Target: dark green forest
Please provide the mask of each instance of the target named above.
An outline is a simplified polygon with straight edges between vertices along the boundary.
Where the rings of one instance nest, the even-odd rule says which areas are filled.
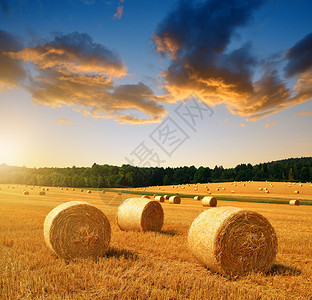
[[[99,165],[94,163],[92,167],[50,168],[32,168],[8,166],[4,164],[0,165],[0,183],[48,186],[89,187],[99,188],[114,187],[134,187],[194,183],[218,182],[231,181],[246,181],[250,180],[259,181],[298,181],[305,182],[312,181],[312,157],[304,157],[302,158],[293,158],[254,165],[248,164],[242,164],[238,165],[234,168],[224,168],[221,166],[216,166],[212,169],[208,167],[200,167],[190,166],[171,168],[172,167],[162,168],[156,167],[142,168],[129,165],[122,165],[121,167],[108,165]]]

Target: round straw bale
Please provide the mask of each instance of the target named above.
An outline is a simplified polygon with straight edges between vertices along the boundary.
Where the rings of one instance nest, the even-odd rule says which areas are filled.
[[[259,191],[262,191],[262,188],[260,186]]]
[[[158,194],[154,194],[153,197],[155,198],[157,195]]]
[[[140,198],[144,198],[149,199],[151,198],[147,195],[144,195]]]
[[[72,191],[75,191],[75,188],[73,188]]]
[[[217,199],[214,197],[209,196],[205,196],[202,200],[202,205],[205,206],[216,207],[217,205]]]
[[[47,245],[55,254],[62,258],[67,259],[91,257],[96,257],[104,255],[108,247],[110,241],[111,235],[110,223],[104,213],[94,206],[86,202],[78,201],[71,201],[60,205],[53,209],[46,217],[44,223],[44,238]]]
[[[23,191],[23,195],[29,195],[29,192],[27,191]]]
[[[91,193],[91,190],[87,190],[87,193]]]
[[[60,190],[64,190],[63,189],[61,186]]]
[[[171,197],[168,195],[167,195],[162,196],[166,199],[164,200],[167,200]]]
[[[299,194],[299,191],[297,190],[293,192],[296,194]]]
[[[81,189],[80,192],[83,192],[85,190]]]
[[[300,201],[298,200],[290,200],[289,203],[290,205],[294,205],[299,206],[300,205]]]
[[[201,200],[201,197],[199,196],[195,196],[194,199],[197,200]]]
[[[165,198],[162,196],[155,196],[155,201],[164,202],[165,202]]]
[[[207,267],[212,270],[232,278],[244,275],[253,271],[258,272],[267,272],[271,267],[274,262],[277,251],[277,237],[273,227],[267,219],[258,213],[233,207],[220,207],[207,210],[199,215],[192,224],[188,236],[188,244],[191,251],[198,260]]]
[[[122,193],[120,192],[118,192],[118,195],[122,195]]]
[[[49,191],[49,188],[44,189],[47,191]]]
[[[235,191],[233,190],[231,190],[231,193],[235,193]]]
[[[117,214],[117,223],[121,230],[130,231],[160,231],[163,224],[164,217],[164,213],[161,205],[159,202],[148,199],[142,198],[128,198],[119,206]]]
[[[106,191],[104,190],[102,190],[102,193],[106,193]]]
[[[44,191],[40,191],[39,194],[40,195],[45,195],[45,192]]]
[[[180,204],[181,202],[181,198],[178,196],[171,196],[169,199],[169,203],[172,204]]]

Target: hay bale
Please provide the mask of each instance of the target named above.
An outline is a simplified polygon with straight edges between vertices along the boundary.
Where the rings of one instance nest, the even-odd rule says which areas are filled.
[[[181,198],[178,196],[171,196],[169,199],[169,203],[172,204],[180,204],[181,202]]]
[[[201,200],[201,197],[200,196],[196,196],[195,195],[194,200]]]
[[[202,204],[203,206],[216,207],[217,205],[217,199],[214,197],[209,196],[205,196],[202,200]]]
[[[91,190],[87,190],[87,193],[91,193]]]
[[[235,191],[233,190],[231,190],[231,193],[235,193]]]
[[[164,217],[164,213],[161,205],[159,202],[143,198],[128,198],[119,206],[117,214],[117,223],[121,230],[130,231],[160,231],[163,224]]]
[[[144,195],[140,198],[144,198],[149,199],[151,198],[147,195]]]
[[[85,190],[81,189],[80,192],[83,192]]]
[[[45,192],[44,191],[40,191],[39,194],[40,195],[45,195]]]
[[[49,191],[49,188],[44,189],[47,191]]]
[[[167,200],[171,197],[168,195],[167,195],[162,196],[166,199],[164,200]]]
[[[262,188],[260,186],[259,191],[262,191]]]
[[[75,188],[73,188],[72,191],[75,191]]]
[[[67,259],[93,257],[103,256],[108,248],[111,236],[111,230],[109,221],[103,212],[94,206],[86,202],[78,201],[71,201],[60,205],[53,209],[46,217],[44,223],[44,238],[47,245],[55,254],[61,258]]]
[[[23,195],[29,195],[29,192],[25,190],[23,191]]]
[[[251,272],[267,272],[273,264],[277,253],[277,237],[273,227],[267,219],[258,213],[233,207],[220,207],[207,210],[199,215],[192,224],[188,236],[188,242],[189,248],[195,257],[203,264],[210,269],[214,271],[232,278],[245,275]]]
[[[64,190],[63,189],[61,186],[60,190]]]
[[[103,195],[105,193],[107,192],[104,190],[102,190]]]
[[[297,190],[293,192],[296,194],[299,194],[299,191]]]
[[[155,196],[155,201],[164,202],[165,202],[165,198],[162,196]]]
[[[269,190],[265,190],[265,193],[269,193]]]
[[[118,195],[122,195],[122,193],[120,192],[118,192]]]
[[[219,191],[219,188],[216,188],[216,191]]]
[[[300,201],[298,200],[290,200],[289,203],[289,205],[293,205],[298,206],[300,205]]]

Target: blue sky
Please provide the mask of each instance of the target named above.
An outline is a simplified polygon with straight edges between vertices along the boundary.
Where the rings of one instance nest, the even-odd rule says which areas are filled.
[[[312,77],[311,59],[312,51],[309,35],[312,31],[312,22],[309,14],[312,10],[312,1],[251,1],[237,12],[236,21],[230,17],[223,19],[230,7],[233,11],[241,5],[239,1],[225,1],[214,11],[213,1],[190,1],[188,10],[179,1],[102,1],[98,0],[38,1],[2,1],[0,3],[0,30],[4,38],[0,42],[0,69],[0,124],[0,163],[41,167],[46,166],[89,166],[94,163],[119,165],[127,163],[126,159],[142,141],[162,159],[162,166],[202,165],[212,167],[216,164],[231,167],[241,163],[257,163],[290,157],[311,156],[312,144],[312,92],[308,87]],[[170,157],[148,137],[168,117],[173,118],[189,137]],[[192,91],[214,111],[213,117],[206,117],[196,125],[196,132],[190,129],[174,112],[177,107]],[[47,54],[48,49],[66,51],[58,56],[43,60],[41,56]],[[213,42],[224,44],[224,49],[215,51]],[[118,7],[123,7],[119,18],[114,17]],[[15,71],[11,78],[7,60]],[[12,39],[18,46],[7,46]],[[217,15],[216,21],[212,20]]]

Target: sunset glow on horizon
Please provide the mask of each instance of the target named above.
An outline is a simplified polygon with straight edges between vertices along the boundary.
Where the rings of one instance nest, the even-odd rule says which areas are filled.
[[[79,0],[58,2],[50,1],[36,2],[0,1],[0,164],[34,167],[57,167],[90,166],[94,163],[117,165],[127,164],[131,159],[138,158],[135,151],[143,143],[158,160],[150,160],[149,165],[139,160],[132,162],[140,166],[216,166],[233,167],[241,163],[258,163],[293,157],[312,156],[312,38],[311,1],[216,1],[140,1],[136,0],[92,1]],[[176,148],[164,148],[164,141],[157,143],[155,132],[171,121],[176,128]],[[203,114],[188,102],[193,97],[208,110]],[[187,122],[185,112],[193,110],[194,116]]]

